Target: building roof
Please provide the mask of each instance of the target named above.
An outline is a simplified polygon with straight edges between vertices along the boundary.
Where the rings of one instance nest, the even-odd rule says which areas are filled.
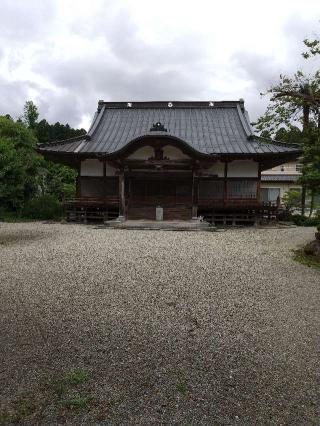
[[[99,101],[98,109],[87,135],[59,142],[39,145],[39,152],[86,154],[115,154],[131,142],[145,137],[168,136],[186,143],[193,149],[201,154],[294,154],[300,152],[298,148],[289,145],[263,140],[253,135],[248,115],[244,107],[244,101],[204,102],[109,102]],[[159,125],[154,127],[155,122]]]
[[[261,177],[261,181],[264,182],[295,182],[298,180],[299,176],[300,175],[278,175],[272,174],[268,175],[266,174],[262,174]]]

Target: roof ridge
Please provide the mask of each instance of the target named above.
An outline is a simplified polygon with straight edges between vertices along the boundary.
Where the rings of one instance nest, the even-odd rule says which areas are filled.
[[[302,149],[302,146],[296,143],[291,143],[279,141],[277,141],[273,139],[269,139],[258,135],[252,134],[252,139],[263,139],[261,140],[268,142],[266,143],[270,143],[270,142],[275,145],[287,147],[291,147],[295,148],[296,147]]]
[[[245,132],[247,137],[249,138],[249,137],[253,136],[253,133],[250,128],[247,122],[246,118],[242,112],[241,108],[240,107],[238,103],[237,106],[237,110],[240,120],[240,121]]]
[[[87,133],[87,134],[90,138],[94,133],[98,126],[100,122],[105,110],[105,106],[101,107],[103,108],[97,110],[97,112],[96,112],[93,120]]]
[[[70,142],[74,142],[78,140],[85,139],[90,139],[90,137],[87,132],[86,134],[76,136],[71,138],[68,138],[63,140],[59,140],[47,142],[39,143],[38,142],[37,147],[42,147],[59,145]]]
[[[241,105],[243,108],[244,102],[243,98],[239,100],[219,101],[214,101],[210,100],[206,101],[155,101],[106,101],[100,100],[98,103],[98,112],[103,106],[106,108],[120,108],[118,109],[127,108],[159,108],[214,108],[216,107],[233,108],[237,107],[237,105]]]

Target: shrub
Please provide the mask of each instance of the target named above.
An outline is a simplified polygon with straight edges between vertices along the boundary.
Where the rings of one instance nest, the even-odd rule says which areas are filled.
[[[40,196],[32,199],[28,201],[25,205],[23,209],[23,216],[33,219],[43,219],[41,220],[50,219],[56,219],[62,216],[62,205],[54,196],[50,195],[43,195],[45,196]]]
[[[314,217],[312,218],[307,218],[304,224],[304,226],[318,226],[320,223],[320,222],[319,218]]]
[[[320,218],[316,217],[309,218],[298,214],[291,216],[291,220],[298,226],[320,226]]]
[[[301,193],[298,191],[292,190],[288,190],[290,191],[286,192],[282,199],[282,203],[285,207],[286,211],[291,212],[295,210],[296,209],[301,208]]]

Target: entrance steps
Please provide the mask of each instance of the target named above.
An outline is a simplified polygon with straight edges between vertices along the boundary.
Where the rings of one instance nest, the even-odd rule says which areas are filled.
[[[191,206],[179,205],[163,205],[163,218],[165,222],[187,221],[191,220],[192,214],[192,210]],[[156,206],[142,206],[144,205],[135,206],[129,205],[128,210],[128,220],[142,220],[155,221],[156,217]]]
[[[132,220],[118,221],[114,220],[105,222],[105,227],[113,229],[142,230],[154,230],[177,231],[204,231],[211,232],[216,230],[216,228],[207,222],[201,222],[196,220],[184,221],[165,221],[143,220]]]

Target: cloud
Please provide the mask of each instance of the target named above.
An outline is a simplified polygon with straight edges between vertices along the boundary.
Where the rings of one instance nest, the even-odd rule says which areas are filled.
[[[0,76],[0,94],[1,92],[0,101],[0,115],[10,114],[13,117],[17,117],[23,114],[23,107],[25,102],[28,97],[29,90],[35,87],[34,83],[29,81],[17,81],[9,82],[5,79]]]
[[[234,64],[235,70],[250,86],[261,92],[267,88],[278,78],[278,74],[277,65],[272,58],[262,55],[258,53],[248,52],[238,52],[232,56],[232,60]]]
[[[58,61],[55,56],[47,55],[46,50],[38,52],[36,59],[32,67],[33,72],[40,75],[45,75],[61,94],[50,97],[50,104],[43,99],[51,91],[43,91],[38,100],[49,118],[59,112],[59,107],[50,106],[54,100],[58,105],[63,104],[59,114],[73,125],[81,121],[81,115],[89,115],[95,110],[98,99],[113,100],[153,100],[198,99],[205,92],[208,85],[208,76],[204,73],[206,56],[205,47],[197,35],[186,34],[165,44],[150,44],[137,35],[138,29],[129,17],[122,11],[113,18],[111,25],[104,21],[108,30],[97,31],[93,39],[97,41],[98,50],[84,43],[82,55],[61,55]],[[65,106],[74,104],[74,109]],[[82,31],[82,37],[86,32]]]
[[[261,21],[259,6],[250,10],[258,19],[245,13],[241,16],[230,16],[228,2],[213,6],[213,2],[204,0],[201,7],[197,4],[181,8],[178,2],[164,0],[160,10],[146,0],[109,0],[74,1],[70,0],[17,1],[3,0],[1,5],[0,28],[0,114],[9,113],[17,117],[21,112],[25,101],[30,98],[39,106],[40,116],[52,121],[68,122],[73,126],[88,124],[88,118],[93,115],[99,99],[112,100],[212,100],[244,98],[253,118],[262,113],[266,102],[261,100],[258,94],[277,80],[280,73],[290,72],[295,69],[301,57],[297,47],[313,27],[317,8],[315,2],[312,13],[306,13],[304,6],[297,2],[292,7],[293,13],[288,15],[287,6],[279,3],[278,11],[272,26],[267,24],[268,18],[273,16],[272,8],[263,8],[265,19]],[[226,16],[230,17],[230,24],[226,32]],[[238,14],[244,11],[242,5],[236,9]]]
[[[40,1],[34,0],[17,0],[13,1],[9,0],[1,0],[0,29],[1,27],[0,38],[9,40],[11,43],[20,42],[24,42],[32,40],[39,40],[52,29],[56,14],[56,6],[54,2],[50,0],[44,0]]]

